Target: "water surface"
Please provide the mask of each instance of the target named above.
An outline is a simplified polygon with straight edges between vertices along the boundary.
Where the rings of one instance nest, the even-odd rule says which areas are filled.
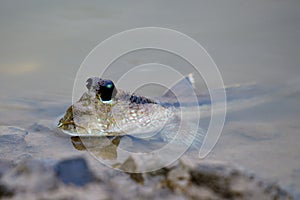
[[[58,159],[72,155],[83,155],[90,157],[86,152],[75,150],[69,137],[59,136],[48,130],[36,130],[36,124],[48,126],[58,116],[62,114],[71,102],[72,88],[76,72],[85,57],[93,47],[111,35],[130,28],[145,26],[158,26],[175,29],[191,36],[205,47],[218,65],[226,85],[237,84],[257,83],[259,87],[272,86],[272,95],[264,102],[255,100],[233,103],[231,109],[228,113],[223,133],[216,147],[209,156],[210,159],[219,159],[240,165],[264,178],[278,182],[295,193],[299,193],[300,183],[300,149],[298,143],[300,139],[299,128],[300,111],[299,72],[300,31],[299,14],[300,5],[298,1],[232,1],[220,2],[212,1],[208,2],[194,1],[184,2],[178,1],[124,2],[112,3],[97,1],[90,4],[77,1],[70,3],[59,1],[44,2],[32,1],[1,1],[0,6],[0,77],[1,81],[0,90],[0,124],[21,127],[29,132],[26,140],[31,148],[27,148],[22,155],[11,154],[3,157],[11,159],[19,159],[25,156],[49,159]],[[137,57],[127,65],[140,62]],[[277,87],[281,89],[278,93],[274,92]],[[95,162],[99,169],[103,166]]]

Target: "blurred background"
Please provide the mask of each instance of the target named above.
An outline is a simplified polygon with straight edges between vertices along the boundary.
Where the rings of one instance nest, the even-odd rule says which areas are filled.
[[[88,53],[99,43],[112,35],[125,30],[139,27],[152,26],[174,29],[188,35],[199,42],[209,53],[219,68],[224,80],[225,85],[255,83],[260,87],[271,86],[273,94],[266,102],[228,113],[226,123],[221,138],[209,158],[223,160],[240,165],[264,178],[276,181],[293,192],[299,193],[300,183],[300,150],[299,146],[300,136],[299,130],[300,108],[300,65],[300,0],[262,0],[242,1],[238,0],[218,1],[129,1],[110,2],[106,1],[13,1],[0,0],[0,9],[0,125],[12,125],[26,128],[40,119],[51,119],[65,111],[66,106],[70,104],[74,79],[80,65]]]

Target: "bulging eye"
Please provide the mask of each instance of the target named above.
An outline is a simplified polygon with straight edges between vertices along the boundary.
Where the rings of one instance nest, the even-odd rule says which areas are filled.
[[[103,80],[99,82],[99,85],[102,87],[106,87],[104,88],[110,89],[114,87],[114,85],[112,81],[110,80]]]
[[[97,95],[101,97],[102,102],[111,101],[115,96],[117,92],[117,90],[115,88],[114,83],[110,80],[102,80],[98,82],[99,89],[97,91]]]

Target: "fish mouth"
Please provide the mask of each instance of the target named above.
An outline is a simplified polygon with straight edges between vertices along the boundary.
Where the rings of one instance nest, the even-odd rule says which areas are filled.
[[[66,112],[60,119],[57,124],[57,127],[64,130],[75,129],[76,129],[76,125],[74,121],[73,114],[73,106],[70,106],[66,111]]]

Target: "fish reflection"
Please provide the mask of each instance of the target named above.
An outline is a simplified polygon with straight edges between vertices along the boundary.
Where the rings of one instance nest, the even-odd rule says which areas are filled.
[[[133,171],[137,170],[137,166],[135,161],[131,156],[127,157],[124,161],[119,160],[118,157],[118,149],[121,139],[121,137],[85,137],[73,136],[72,138],[71,136],[71,141],[75,149],[81,151],[88,151],[92,153],[95,157],[112,162],[111,165],[114,168],[119,169],[125,171]],[[130,177],[134,180],[141,184],[143,183],[143,179],[137,174],[138,175],[131,175]],[[127,138],[124,139],[127,140],[126,145],[128,146],[132,146],[131,139]]]
[[[116,160],[117,158],[117,150],[120,143],[120,137],[85,137],[73,136],[72,138],[71,136],[71,141],[75,149],[81,151],[89,151],[93,153],[96,157],[99,157],[105,160]]]

